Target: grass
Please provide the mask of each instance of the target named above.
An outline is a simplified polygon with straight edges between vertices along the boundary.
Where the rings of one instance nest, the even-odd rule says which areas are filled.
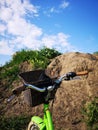
[[[30,116],[26,116],[22,115],[23,116],[12,117],[8,118],[4,117],[0,117],[0,130],[26,130],[27,127],[31,117]]]
[[[86,124],[88,128],[88,130],[98,130],[98,97],[95,97],[94,99],[89,102],[87,102],[84,106],[82,110],[82,113],[84,117],[84,121]]]

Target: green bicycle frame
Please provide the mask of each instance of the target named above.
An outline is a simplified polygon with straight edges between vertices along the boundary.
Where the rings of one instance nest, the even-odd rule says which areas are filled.
[[[38,126],[40,129],[41,130],[54,130],[54,128],[51,114],[49,108],[49,104],[44,104],[44,115],[43,119],[37,116],[32,117],[31,121],[38,125]]]
[[[49,104],[44,104],[44,121],[46,125],[46,130],[54,130],[52,118],[49,108]]]

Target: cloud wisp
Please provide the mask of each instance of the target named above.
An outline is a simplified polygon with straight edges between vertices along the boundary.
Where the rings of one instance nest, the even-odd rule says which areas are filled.
[[[43,11],[43,12],[46,16],[51,17],[52,14],[58,14],[62,13],[65,9],[69,7],[70,3],[69,2],[64,0],[64,1],[61,0],[59,5],[57,6],[55,6],[55,5],[51,7],[46,7],[48,8]]]
[[[4,1],[0,1],[0,54],[7,55],[11,55],[17,51],[23,48],[36,49],[38,49],[44,46],[57,49],[58,51],[62,51],[63,48],[63,52],[67,51],[71,51],[75,50],[74,47],[72,47],[68,41],[69,36],[61,32],[54,35],[44,34],[43,29],[32,23],[30,20],[35,18],[38,17],[39,17],[39,9],[38,7],[31,4],[29,0],[16,0],[18,1],[12,0],[2,0]],[[68,7],[67,3],[66,5],[62,6],[62,8],[66,8],[64,6]],[[51,11],[52,13],[54,10],[54,8],[52,8]]]
[[[59,7],[59,8],[64,9],[66,8],[71,4],[67,1],[62,1],[62,2]]]

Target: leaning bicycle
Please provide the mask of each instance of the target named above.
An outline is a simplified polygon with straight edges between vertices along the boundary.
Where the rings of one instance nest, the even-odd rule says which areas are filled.
[[[34,116],[32,117],[27,130],[54,130],[54,127],[51,113],[49,109],[49,106],[50,100],[53,100],[55,96],[55,94],[57,90],[60,86],[61,82],[64,80],[70,80],[77,76],[87,75],[88,73],[88,71],[77,72],[69,72],[63,75],[58,78],[51,79],[46,75],[44,70],[36,70],[38,71],[33,71],[22,73],[19,75],[20,77],[23,81],[23,86],[16,88],[18,89],[13,90],[13,94],[16,95],[27,89],[29,89],[29,92],[27,96],[30,96],[32,94],[33,96],[31,97],[32,107],[36,106],[40,104],[43,104],[44,108],[44,111],[43,118],[42,118],[38,116]]]

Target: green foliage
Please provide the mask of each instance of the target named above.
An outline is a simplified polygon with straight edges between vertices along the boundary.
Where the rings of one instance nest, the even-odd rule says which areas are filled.
[[[18,65],[23,62],[26,61],[30,60],[35,57],[36,57],[36,53],[38,53],[38,51],[26,50],[25,51],[24,49],[20,51],[15,53],[13,56],[11,61],[5,65],[5,67],[9,67],[14,65]]]
[[[9,68],[7,69],[8,68],[4,68],[3,72],[4,71],[2,74],[2,78],[6,78],[11,76],[14,80],[14,77],[18,74],[19,70],[19,67],[18,66],[14,66]]]
[[[30,117],[26,116],[21,115],[23,116],[13,117],[9,118],[3,117],[0,118],[0,130],[25,130],[30,120]]]
[[[61,54],[62,53],[60,53],[57,51],[53,49],[51,49],[44,47],[44,48],[38,51],[39,50],[22,50],[18,52],[16,52],[13,56],[11,61],[7,62],[4,66],[0,68],[0,74],[1,72],[0,79],[2,80],[6,79],[7,83],[6,82],[8,88],[12,83],[15,79],[16,80],[20,71],[19,68],[20,64],[26,61],[27,61],[32,64],[33,68],[31,69],[36,69],[40,68],[41,69],[45,69],[50,62],[50,59],[52,59],[57,56]]]
[[[90,102],[86,103],[83,109],[82,108],[82,113],[84,117],[84,121],[88,127],[88,130],[98,130],[98,97],[96,97]]]
[[[37,64],[37,68],[38,67],[41,67],[41,64],[43,68],[43,65],[42,61],[43,63],[44,61],[46,65],[44,65],[45,66],[47,66],[48,62],[49,64],[49,59],[51,59],[61,54],[62,53],[60,53],[57,51],[53,49],[51,49],[44,47],[44,48],[38,51],[39,50],[24,50],[24,49],[20,51],[15,53],[13,56],[12,60],[10,62],[6,63],[5,67],[9,67],[14,65],[18,65],[23,62],[26,61],[32,61],[35,65],[35,67],[37,63],[38,64],[40,65],[38,66]]]
[[[95,52],[93,53],[98,55],[98,51]]]
[[[41,53],[39,54],[50,59],[55,57],[59,55],[60,55],[62,54],[54,49],[52,49],[44,47],[45,48],[41,49],[39,53]]]
[[[2,72],[1,70],[2,75],[1,73],[0,78],[3,82],[4,81],[6,80],[5,86],[6,84],[5,88],[6,86],[9,87],[11,85],[14,80],[18,78],[17,76],[19,73],[19,67],[15,65],[16,66],[9,67],[11,68],[4,67]]]

